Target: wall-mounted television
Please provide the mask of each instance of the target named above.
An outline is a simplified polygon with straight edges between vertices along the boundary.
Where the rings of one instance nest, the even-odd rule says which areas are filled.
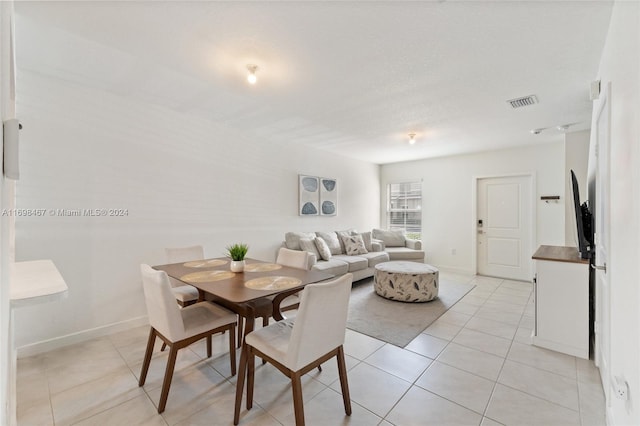
[[[580,202],[579,189],[577,179],[573,170],[571,170],[571,178],[572,182],[574,206],[576,221],[578,244],[578,249],[580,253],[580,257],[584,259],[591,259],[594,248],[593,241],[592,215],[589,209],[587,200],[581,204]]]

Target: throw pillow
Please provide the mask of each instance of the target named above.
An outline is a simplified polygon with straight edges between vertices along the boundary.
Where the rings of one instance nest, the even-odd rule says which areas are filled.
[[[337,255],[342,254],[342,250],[340,244],[337,234],[334,232],[317,232],[316,235],[324,240],[329,248],[332,255]]]
[[[368,253],[363,240],[362,236],[358,234],[350,236],[343,237],[343,241],[345,246],[346,254],[351,256],[360,254],[364,254]]]
[[[405,247],[405,237],[402,230],[391,230],[373,229],[372,233],[372,237],[383,241],[386,247]]]
[[[320,255],[323,260],[330,260],[330,259],[332,255],[330,250],[324,239],[320,238],[321,237],[316,237],[314,240],[315,243],[318,251]]]
[[[317,248],[314,240],[305,238],[301,238],[299,241],[300,246],[302,251],[306,251],[315,255],[317,260],[320,260],[321,258],[320,254]]]
[[[341,254],[346,252],[345,245],[344,247],[343,237],[347,237],[348,236],[358,234],[356,233],[358,232],[353,229],[348,229],[350,230],[340,231],[336,231],[336,233],[338,237],[339,243],[341,247]]]
[[[308,239],[312,239],[316,237],[315,233],[291,232],[287,232],[285,235],[285,244],[288,249],[297,250],[301,250],[300,246],[299,241],[302,238]]]
[[[366,232],[359,234],[361,235],[364,242],[365,247],[369,253],[370,252],[373,251],[372,242],[372,237],[371,232]]]

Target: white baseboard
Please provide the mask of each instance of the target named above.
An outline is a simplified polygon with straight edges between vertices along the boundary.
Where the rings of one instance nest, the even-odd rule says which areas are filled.
[[[17,348],[17,357],[20,358],[36,355],[70,345],[90,340],[94,338],[101,337],[140,326],[149,324],[147,315],[131,319],[66,335],[27,345]]]

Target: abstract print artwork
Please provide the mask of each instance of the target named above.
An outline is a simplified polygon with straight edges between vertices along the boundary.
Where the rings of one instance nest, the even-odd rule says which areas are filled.
[[[319,178],[314,176],[299,175],[299,215],[304,216],[315,216],[319,215],[319,195],[320,191],[319,184]]]
[[[320,178],[320,214],[324,216],[335,216],[337,213],[337,183],[336,179],[326,178]]]

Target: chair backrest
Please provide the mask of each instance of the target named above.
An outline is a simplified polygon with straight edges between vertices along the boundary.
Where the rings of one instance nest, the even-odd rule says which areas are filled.
[[[200,260],[204,259],[204,251],[202,245],[198,245],[194,246],[179,248],[166,248],[165,251],[168,264],[169,263],[175,263],[186,262],[194,260]]]
[[[298,370],[344,343],[349,300],[353,275],[349,273],[329,282],[307,285],[301,295],[300,305],[295,320],[284,364],[293,369]]]
[[[141,270],[143,287],[150,325],[164,336],[172,341],[180,340],[184,337],[185,331],[183,319],[174,295],[170,287],[169,278],[164,271],[157,271],[153,269],[148,265],[142,263]]]
[[[279,249],[276,261],[277,264],[294,268],[303,269],[307,270],[310,269],[310,258],[309,260],[310,255],[309,252],[297,250],[293,250],[289,249],[283,247]]]

